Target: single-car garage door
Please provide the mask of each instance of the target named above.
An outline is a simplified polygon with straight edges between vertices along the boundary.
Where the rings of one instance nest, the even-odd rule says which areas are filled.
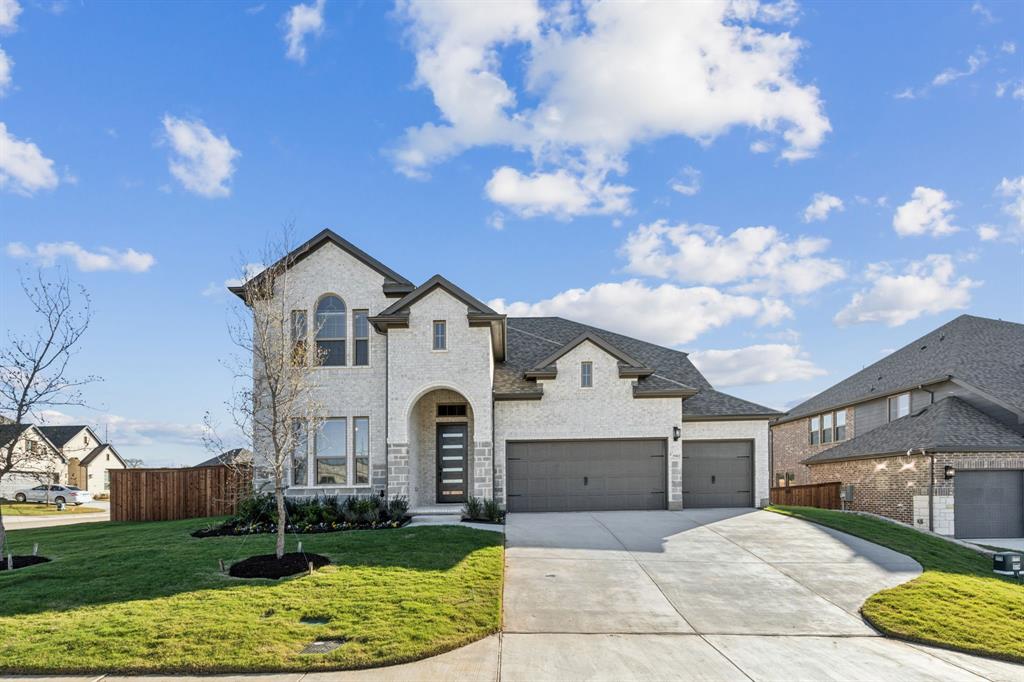
[[[954,483],[954,535],[959,538],[1011,538],[1024,537],[1024,471],[1017,470],[999,471],[957,471]]]
[[[666,440],[610,440],[576,441],[553,441],[509,442],[506,448],[508,491],[508,509],[512,512],[541,512],[666,509]]]
[[[0,498],[10,499],[13,500],[16,491],[32,488],[40,484],[45,479],[38,474],[32,474],[21,472],[13,471],[6,474],[0,482]]]
[[[753,441],[684,441],[682,449],[682,508],[753,507]]]

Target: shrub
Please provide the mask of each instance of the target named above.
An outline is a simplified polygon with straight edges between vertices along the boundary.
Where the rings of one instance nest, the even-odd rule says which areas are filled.
[[[407,497],[401,496],[390,499],[387,503],[387,513],[390,521],[394,523],[401,522],[407,514],[409,509],[409,503]]]
[[[358,498],[355,505],[358,520],[364,523],[375,524],[379,521],[380,515],[378,503],[374,497],[368,497],[364,498]]]
[[[277,520],[276,505],[273,495],[269,493],[259,494],[255,493],[239,502],[235,518],[237,522],[250,525],[263,524],[275,524]]]
[[[484,509],[483,501],[479,497],[469,496],[464,504],[463,513],[465,518],[473,520],[482,518]]]
[[[486,499],[483,504],[483,514],[485,519],[493,523],[501,523],[503,520],[503,514],[497,501],[493,499]]]

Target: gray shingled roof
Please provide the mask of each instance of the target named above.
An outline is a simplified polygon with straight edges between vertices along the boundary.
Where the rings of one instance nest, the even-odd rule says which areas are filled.
[[[84,425],[65,425],[63,426],[38,426],[39,431],[57,448],[63,448],[67,443],[71,439],[88,426]]]
[[[0,425],[0,446],[6,446],[13,440],[21,436],[24,431],[28,429],[31,425],[27,424],[5,423]]]
[[[889,394],[921,384],[952,377],[963,381],[1024,412],[1024,324],[966,315],[962,315],[791,409],[780,421],[787,421],[837,407]]]
[[[893,421],[803,460],[807,464],[812,464],[882,455],[903,454],[911,449],[922,448],[930,452],[1024,452],[1024,437],[957,397],[947,397],[914,414]]]
[[[238,464],[245,465],[252,463],[252,452],[245,448],[236,448],[225,452],[193,466],[195,467],[218,466],[220,465],[231,466]]]
[[[524,378],[523,373],[533,368],[555,351],[585,333],[595,334],[655,371],[652,375],[636,380],[636,395],[664,390],[692,389],[698,392],[682,402],[684,416],[705,417],[776,415],[778,411],[713,390],[711,385],[689,360],[686,353],[636,339],[562,318],[552,317],[507,318],[508,348],[506,362],[496,363],[494,374],[494,392],[500,394],[538,394],[539,390],[537,383]]]

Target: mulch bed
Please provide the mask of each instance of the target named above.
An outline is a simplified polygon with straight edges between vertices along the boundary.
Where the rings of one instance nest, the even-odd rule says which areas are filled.
[[[232,565],[228,571],[231,576],[241,578],[263,578],[276,579],[308,572],[308,563],[312,563],[315,569],[325,566],[331,563],[327,557],[317,554],[293,552],[284,554],[280,560],[275,554],[259,555],[250,557]]]
[[[325,523],[310,525],[294,526],[290,525],[286,526],[286,533],[307,534],[328,533],[355,530],[385,530],[399,528],[409,523],[412,517],[406,516],[399,522],[386,521],[375,524]],[[192,537],[200,538],[229,536],[233,537],[260,534],[273,534],[277,532],[277,524],[250,524],[234,523],[230,521],[220,525],[197,530],[191,533]]]
[[[30,555],[18,556],[13,556],[13,566],[15,570],[25,567],[45,563],[51,561],[49,558],[41,556],[34,556]],[[7,558],[5,557],[0,558],[0,570],[8,570],[7,562]]]
[[[461,518],[461,522],[466,523],[488,524],[491,525],[505,525],[504,515],[501,520],[495,521],[484,519],[474,519],[465,517]]]

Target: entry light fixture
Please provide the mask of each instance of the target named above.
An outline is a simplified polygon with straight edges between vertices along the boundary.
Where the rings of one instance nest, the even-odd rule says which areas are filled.
[[[676,441],[680,440],[681,436],[681,431],[680,427],[676,426],[674,426],[672,431],[673,435],[673,440]]]
[[[953,479],[956,474],[956,470],[955,466],[951,465],[944,465],[944,478],[947,480]]]

